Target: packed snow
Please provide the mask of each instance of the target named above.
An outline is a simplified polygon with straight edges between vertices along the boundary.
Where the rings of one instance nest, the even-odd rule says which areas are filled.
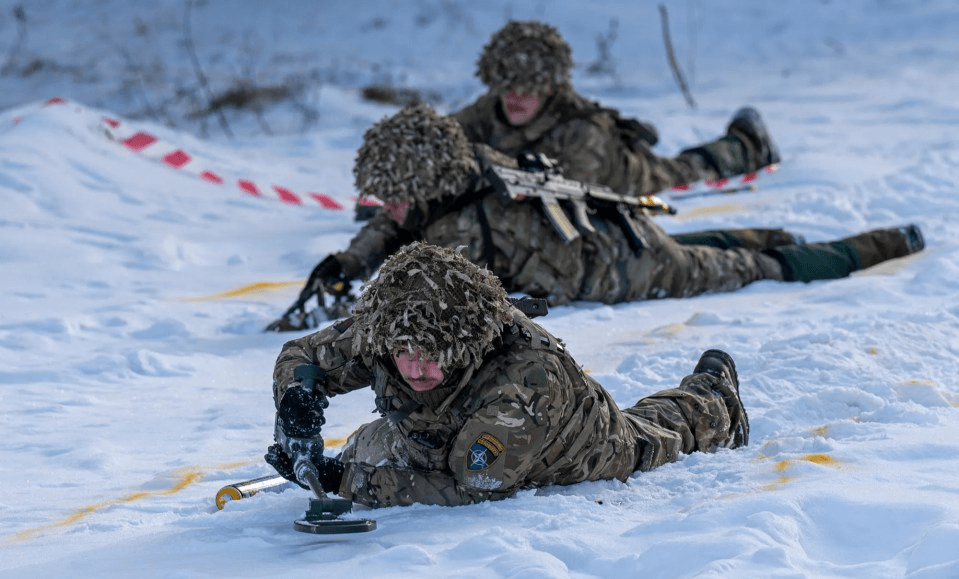
[[[0,412],[0,522],[0,576],[5,577],[678,577],[959,577],[959,304],[959,197],[959,7],[952,0],[666,1],[673,47],[698,106],[688,107],[667,63],[656,2],[466,2],[459,0],[316,2],[49,1],[0,4]],[[574,83],[580,92],[658,125],[666,156],[721,134],[734,110],[747,103],[761,110],[783,155],[780,171],[760,177],[756,190],[676,200],[678,215],[655,218],[669,233],[724,227],[781,226],[812,241],[831,240],[873,228],[919,223],[926,238],[926,251],[840,280],[807,284],[760,282],[733,293],[607,306],[587,303],[554,308],[542,322],[623,405],[680,382],[706,348],[721,347],[735,358],[752,427],[748,448],[682,456],[679,461],[629,479],[523,491],[508,500],[462,507],[357,508],[345,518],[375,518],[375,532],[326,537],[295,532],[311,495],[291,485],[216,507],[213,497],[225,485],[273,473],[261,456],[273,440],[272,365],[287,335],[261,332],[292,303],[311,268],[326,254],[345,247],[354,232],[352,162],[366,128],[399,107],[362,99],[361,88],[375,84],[420,91],[443,113],[456,110],[484,92],[472,71],[483,44],[509,18],[543,20],[557,26],[574,49]],[[261,107],[197,116],[198,105],[176,94],[204,95],[191,55],[201,64],[211,95],[249,80],[256,86],[296,85],[292,96]],[[360,392],[333,398],[324,432],[331,456],[354,428],[374,417],[371,394]],[[139,130],[160,139],[152,146],[189,153],[193,162],[177,170],[147,148],[138,153],[120,141]],[[274,185],[301,197],[301,206],[276,199]],[[310,192],[346,207],[338,211],[311,201]],[[240,180],[259,184],[259,197],[236,185]],[[222,178],[220,185],[200,176],[204,169]]]

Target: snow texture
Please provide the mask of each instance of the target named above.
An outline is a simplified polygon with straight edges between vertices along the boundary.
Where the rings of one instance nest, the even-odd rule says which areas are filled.
[[[631,1],[475,2],[448,0],[321,2],[50,0],[21,4],[0,2],[0,271],[0,522],[0,576],[7,577],[641,577],[959,577],[959,304],[959,99],[959,8],[953,0],[675,0],[667,2],[674,47],[699,107],[688,108],[667,65],[656,3]],[[271,372],[285,335],[260,332],[291,303],[312,267],[359,230],[351,214],[266,200],[173,169],[106,138],[102,116],[142,129],[194,155],[220,174],[270,182],[297,192],[322,192],[351,207],[353,156],[366,128],[398,107],[361,100],[358,89],[373,82],[425,91],[443,113],[460,108],[483,91],[473,72],[481,46],[509,17],[542,19],[556,25],[574,48],[574,84],[585,94],[658,125],[664,155],[718,136],[738,106],[752,104],[762,112],[783,154],[781,171],[760,178],[757,191],[676,201],[678,215],[656,219],[670,233],[724,227],[780,226],[818,242],[873,228],[918,223],[926,236],[926,251],[837,281],[796,284],[760,282],[735,293],[617,305],[580,304],[556,308],[542,322],[623,405],[679,382],[706,348],[723,348],[735,358],[752,427],[748,448],[693,455],[631,479],[525,491],[506,501],[451,508],[418,505],[352,513],[378,522],[375,532],[330,538],[294,532],[310,495],[296,486],[232,502],[219,512],[212,498],[223,485],[272,473],[261,457],[272,440]],[[149,118],[180,87],[197,88],[181,27],[186,7],[191,9],[192,41],[213,89],[221,90],[245,75],[266,87],[302,73],[310,81],[297,98],[266,107],[259,118],[247,111],[225,110],[234,138],[223,133],[215,116],[192,120],[183,106]],[[355,427],[372,418],[372,395],[362,392],[333,398],[324,430],[330,455]]]

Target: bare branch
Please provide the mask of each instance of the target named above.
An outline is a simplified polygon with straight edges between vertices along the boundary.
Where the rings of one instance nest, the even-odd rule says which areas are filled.
[[[27,27],[26,26],[26,15],[22,5],[18,4],[13,9],[14,16],[17,21],[18,31],[16,42],[9,52],[7,60],[0,70],[0,74],[6,74],[12,71],[15,67],[20,53],[26,42]]]
[[[201,88],[205,94],[208,102],[212,102],[212,96],[207,79],[204,74],[197,56],[193,40],[192,31],[190,23],[193,0],[186,0],[185,6],[183,27],[185,36],[184,43],[192,63]],[[217,108],[216,112],[221,126],[225,134],[231,139],[233,139],[233,134],[229,127],[228,123],[225,116],[221,110]]]
[[[659,3],[659,10],[661,18],[662,28],[662,32],[669,63],[674,75],[676,81],[690,108],[696,108],[696,104],[691,94],[685,79],[676,60],[670,36],[668,20],[668,14],[665,5]]]

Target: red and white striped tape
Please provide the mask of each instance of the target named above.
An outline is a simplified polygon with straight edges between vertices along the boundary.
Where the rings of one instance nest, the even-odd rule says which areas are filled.
[[[304,206],[315,204],[325,209],[338,211],[343,209],[342,205],[330,196],[322,193],[297,194],[289,188],[277,185],[265,186],[250,179],[227,177],[208,168],[203,167],[188,153],[181,148],[165,143],[156,136],[142,130],[138,130],[114,118],[102,116],[101,125],[104,132],[113,140],[122,144],[129,150],[160,162],[173,169],[190,173],[210,183],[221,184],[233,181],[238,189],[251,196],[263,198],[271,198],[289,204]],[[679,193],[705,189],[721,190],[732,184],[733,187],[748,185],[758,178],[759,172],[753,172],[736,178],[708,179],[694,183],[679,185],[669,189],[667,193]],[[370,197],[359,198],[359,205],[381,205],[380,200]],[[45,102],[43,107],[68,103],[64,99],[57,97]],[[777,163],[760,170],[766,173],[774,172],[779,168]],[[13,123],[18,124],[21,120],[19,116],[13,118]]]
[[[714,179],[707,179],[697,182],[678,185],[668,190],[669,193],[678,193],[695,191],[699,189],[716,190],[721,190],[729,187],[736,188],[748,185],[758,179],[760,172],[767,173],[772,173],[778,170],[778,163],[766,166],[758,171],[745,174],[738,177]]]
[[[299,194],[287,187],[276,185],[266,186],[251,179],[227,176],[203,166],[190,154],[177,146],[164,142],[158,137],[145,131],[137,129],[114,118],[103,116],[101,120],[102,128],[110,138],[120,143],[131,151],[160,162],[173,169],[189,173],[205,181],[216,184],[234,183],[239,190],[251,196],[277,200],[288,204],[305,206],[316,205],[324,209],[338,211],[343,209],[342,205],[330,196],[322,193],[312,193]]]
[[[287,187],[276,185],[266,186],[251,179],[228,176],[203,166],[191,155],[183,149],[164,142],[158,137],[146,131],[137,129],[115,118],[102,116],[100,120],[100,128],[109,138],[121,144],[131,151],[160,162],[173,169],[189,173],[208,182],[221,185],[233,182],[239,190],[250,196],[276,200],[289,204],[301,206],[315,205],[324,209],[338,211],[343,210],[343,206],[331,196],[321,193],[311,193],[300,194]],[[64,98],[55,97],[44,102],[43,107],[68,104]],[[23,121],[19,115],[12,118],[14,126]]]

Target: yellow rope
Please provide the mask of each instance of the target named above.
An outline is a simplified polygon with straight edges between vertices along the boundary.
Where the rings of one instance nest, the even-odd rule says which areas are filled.
[[[126,504],[153,497],[173,495],[201,481],[204,476],[202,467],[193,466],[180,469],[173,472],[178,476],[170,488],[148,491],[139,491],[128,494],[116,500],[103,501],[82,507],[71,513],[58,521],[19,532],[11,536],[9,540],[15,542],[20,542],[39,536],[45,531],[72,525],[84,519],[95,512],[114,505]],[[249,460],[224,464],[205,470],[230,470],[256,463],[260,460]],[[323,440],[326,448],[336,448],[341,446],[346,442],[346,438],[332,438]]]
[[[181,298],[176,298],[177,301],[189,302],[212,301],[240,297],[256,293],[273,292],[291,286],[301,286],[305,284],[305,280],[300,281],[270,282],[256,282],[242,286],[238,288],[204,296]]]

